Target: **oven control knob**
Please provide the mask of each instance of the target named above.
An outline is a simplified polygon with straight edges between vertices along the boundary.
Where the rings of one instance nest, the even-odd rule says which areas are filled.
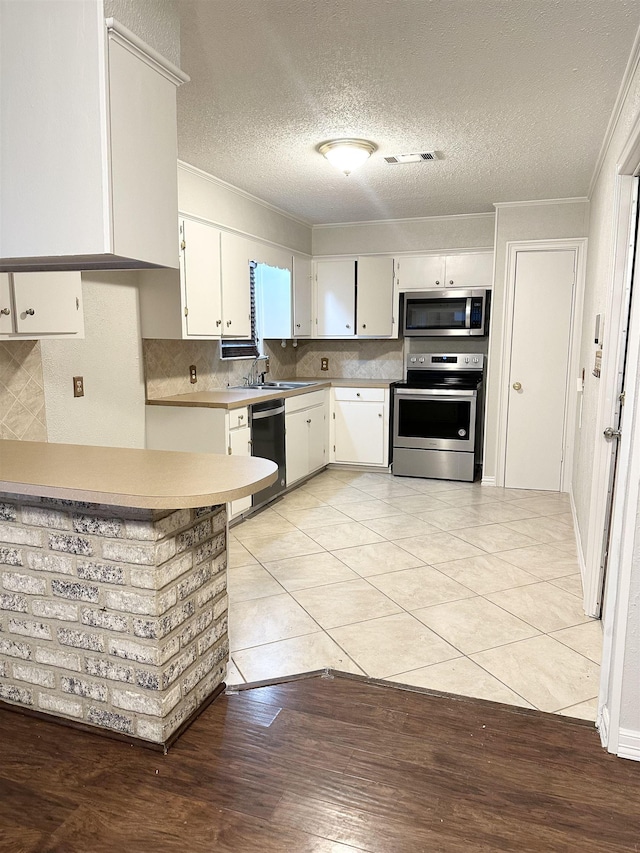
[[[476,357],[475,357],[472,359],[473,363],[478,363],[479,361],[480,360]]]
[[[466,362],[464,363],[469,363],[470,360],[469,357],[465,357],[464,361]]]
[[[415,357],[411,357],[410,360],[411,363],[416,363],[417,359]]]
[[[425,358],[424,357],[420,357],[419,359],[419,363],[423,363],[425,362]]]
[[[466,430],[462,429],[459,429],[458,431],[458,435],[461,437],[465,437],[467,433]]]

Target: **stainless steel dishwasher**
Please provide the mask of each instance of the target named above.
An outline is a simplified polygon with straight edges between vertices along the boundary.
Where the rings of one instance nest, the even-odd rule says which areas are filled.
[[[278,495],[286,488],[285,423],[285,410],[283,397],[255,404],[250,407],[251,411],[252,443],[252,456],[266,458],[278,464],[278,476],[272,485],[254,494],[252,498],[252,507],[257,508]]]

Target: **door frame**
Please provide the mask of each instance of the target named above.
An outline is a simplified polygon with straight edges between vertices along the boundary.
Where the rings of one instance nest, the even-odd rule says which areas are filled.
[[[637,379],[640,342],[640,285],[632,305],[628,332],[630,347],[627,364],[635,375],[626,387],[625,407],[629,413],[629,426],[624,425],[620,441],[618,475],[614,497],[611,527],[611,543],[604,600],[603,629],[604,636],[597,724],[602,744],[610,753],[640,761],[640,734],[620,728],[623,693],[623,681],[634,568],[633,564],[638,506],[640,495],[640,399],[637,393]],[[603,352],[604,375],[598,402],[596,436],[601,436],[615,410],[615,379],[622,357],[620,335],[624,320],[624,293],[627,285],[631,259],[629,255],[631,211],[635,176],[640,175],[640,116],[637,117],[618,160],[615,177],[613,215],[614,242],[612,254],[611,285],[607,301],[610,331],[605,338]],[[606,494],[603,477],[608,471],[607,461],[612,459],[607,443],[602,441],[594,447],[594,476],[592,480],[592,495],[589,544],[599,540],[598,550],[602,543]],[[592,548],[587,556],[594,556]]]
[[[501,327],[502,331],[500,346],[503,357],[501,361],[499,380],[500,386],[498,420],[498,435],[496,465],[496,486],[504,487],[506,470],[507,422],[509,394],[508,381],[511,345],[513,330],[513,316],[517,254],[521,251],[539,251],[572,250],[576,252],[576,279],[572,297],[568,367],[566,381],[562,470],[561,475],[561,491],[569,491],[573,463],[574,439],[577,406],[571,393],[571,376],[578,376],[581,335],[580,319],[582,315],[586,262],[587,238],[563,239],[507,242],[506,284]]]

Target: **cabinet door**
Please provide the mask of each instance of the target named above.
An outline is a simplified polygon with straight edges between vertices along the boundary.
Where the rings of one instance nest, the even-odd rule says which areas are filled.
[[[335,461],[346,463],[373,464],[385,464],[385,408],[383,403],[335,401]]]
[[[310,336],[312,332],[312,278],[311,259],[298,256],[294,256],[293,267],[294,299],[293,337]]]
[[[326,453],[326,421],[325,406],[320,406],[307,410],[306,424],[308,429],[308,468],[310,472],[318,469],[324,466],[327,460]]]
[[[231,455],[242,456],[251,456],[251,430],[249,426],[244,428],[237,429],[229,431],[229,447]],[[251,506],[251,496],[247,496],[236,500],[230,503],[230,515],[233,516],[247,509]]]
[[[358,336],[391,337],[393,326],[393,259],[384,257],[365,257],[358,258],[357,275],[357,328],[356,332]]]
[[[396,260],[399,289],[400,291],[413,290],[426,290],[444,286],[445,276],[445,256],[430,256],[402,257]]]
[[[180,223],[181,249],[181,272],[186,318],[186,336],[211,337],[220,337],[222,326],[222,307],[220,277],[220,233],[218,229],[199,222],[183,219]]]
[[[11,295],[9,277],[9,273],[0,273],[0,334],[11,334],[13,330],[13,311],[11,301]]]
[[[79,334],[83,329],[81,293],[81,272],[64,272],[45,272],[13,273],[13,280],[16,314],[16,332],[24,335],[59,334]]]
[[[285,442],[286,458],[286,473],[287,487],[309,473],[309,433],[307,421],[308,417],[308,410],[303,410],[286,414],[285,424],[286,428]]]
[[[264,264],[258,264],[255,275],[255,291],[256,323],[259,337],[263,339],[288,339],[292,337],[292,315],[293,311],[291,270],[288,268],[276,267]]]
[[[109,33],[108,74],[110,148],[113,236],[114,252],[118,255],[177,269],[178,257],[175,247],[175,231],[178,206],[177,187],[176,87],[170,79],[139,53],[120,43],[111,29]]]
[[[446,256],[445,282],[447,287],[462,288],[483,288],[492,287],[493,267],[493,253],[485,252]]]
[[[317,298],[317,336],[337,337],[355,335],[355,261],[318,261],[316,268]]]
[[[243,237],[223,231],[221,237],[221,274],[223,322],[222,337],[234,339],[249,339],[251,335],[251,301],[249,264],[253,259],[254,251],[252,242]]]

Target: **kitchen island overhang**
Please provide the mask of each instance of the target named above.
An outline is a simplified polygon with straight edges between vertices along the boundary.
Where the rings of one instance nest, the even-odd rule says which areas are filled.
[[[15,709],[42,714],[164,748],[222,688],[228,659],[227,536],[226,503],[264,488],[276,478],[275,464],[258,458],[0,440],[0,702]]]

